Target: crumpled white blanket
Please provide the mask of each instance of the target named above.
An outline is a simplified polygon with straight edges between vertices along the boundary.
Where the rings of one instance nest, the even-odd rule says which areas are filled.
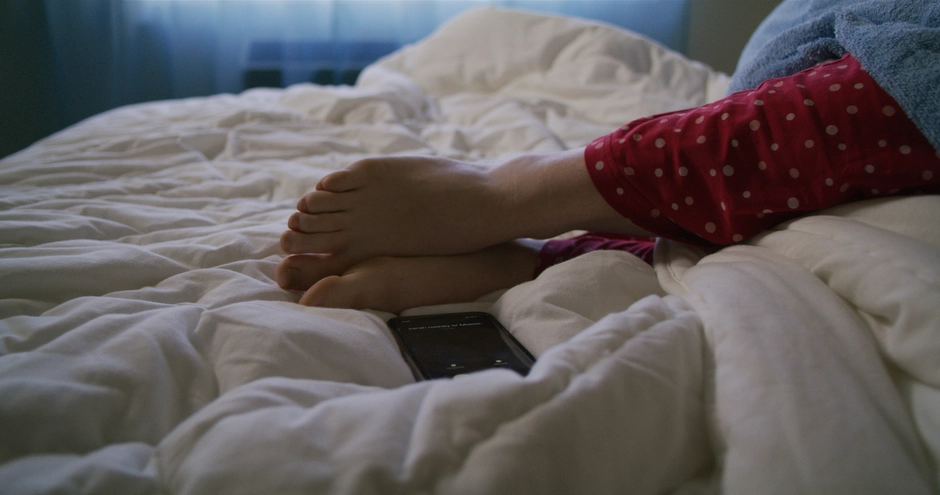
[[[455,380],[414,383],[379,312],[305,308],[272,281],[278,236],[297,199],[323,175],[367,155],[416,153],[484,160],[578,146],[637,116],[703,104],[722,95],[728,78],[634,35],[596,23],[483,8],[458,18],[424,41],[376,63],[353,88],[301,86],[123,108],[95,117],[0,162],[0,492],[7,493],[887,493],[935,493],[940,452],[940,197],[912,197],[848,205],[782,225],[769,233],[706,257],[688,247],[660,243],[655,270],[624,252],[594,252],[546,270],[538,279],[473,303],[408,311],[490,310],[539,358],[529,377],[493,370]]]

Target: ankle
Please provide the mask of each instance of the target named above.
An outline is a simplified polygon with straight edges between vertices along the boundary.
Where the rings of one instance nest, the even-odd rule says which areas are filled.
[[[535,279],[536,269],[540,261],[539,254],[545,241],[523,238],[491,248],[495,252],[493,257],[497,260],[500,266],[496,267],[505,279],[504,286],[509,287]]]
[[[597,191],[586,169],[582,149],[575,149],[562,152],[539,155],[528,155],[513,159],[490,171],[487,179],[499,204],[497,222],[505,227],[504,239],[529,237],[534,238],[548,238],[573,230],[589,230],[634,235],[650,235],[614,210]]]
[[[595,195],[597,200],[604,201],[595,190],[584,172],[583,157],[579,149],[565,152],[540,155],[527,155],[515,158],[492,170],[488,177],[500,204],[499,223],[507,228],[503,235],[510,239],[527,237],[532,238],[548,238],[580,227],[591,217],[597,215],[591,211],[596,209],[593,205],[589,206],[596,198],[588,198],[586,194]]]

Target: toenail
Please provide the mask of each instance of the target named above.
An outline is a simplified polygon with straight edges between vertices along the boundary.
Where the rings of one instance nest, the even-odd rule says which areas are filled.
[[[293,230],[297,230],[298,228],[299,220],[296,215],[291,215],[289,218],[288,223],[288,227]]]
[[[298,211],[306,213],[307,211],[307,206],[303,198],[301,198],[298,202],[296,208]]]

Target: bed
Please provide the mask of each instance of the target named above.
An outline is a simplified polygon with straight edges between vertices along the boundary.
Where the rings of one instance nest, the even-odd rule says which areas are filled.
[[[482,309],[495,315],[539,359],[527,378],[497,369],[456,379],[415,383],[385,323],[391,313],[302,307],[273,280],[279,236],[298,198],[324,175],[366,156],[422,153],[492,163],[516,154],[576,148],[636,117],[705,104],[724,95],[729,78],[637,35],[600,23],[485,7],[460,15],[426,39],[368,66],[353,88],[307,85],[122,107],[81,122],[0,162],[0,493],[136,493],[331,493],[937,493],[940,436],[940,196],[921,195],[850,204],[791,221],[714,254],[660,240],[654,268],[623,252],[592,252],[556,266],[529,282],[470,303],[406,310],[403,315]]]

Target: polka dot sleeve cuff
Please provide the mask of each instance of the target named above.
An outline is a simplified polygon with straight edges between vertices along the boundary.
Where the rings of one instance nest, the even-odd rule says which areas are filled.
[[[850,54],[839,60],[823,64],[788,77],[766,81],[754,90],[735,93],[719,101],[700,107],[636,120],[589,144],[584,151],[587,168],[598,191],[614,209],[641,227],[657,235],[686,242],[722,244],[736,243],[777,223],[836,204],[873,197],[920,192],[939,192],[940,154],[934,150],[889,94],[879,87]]]

